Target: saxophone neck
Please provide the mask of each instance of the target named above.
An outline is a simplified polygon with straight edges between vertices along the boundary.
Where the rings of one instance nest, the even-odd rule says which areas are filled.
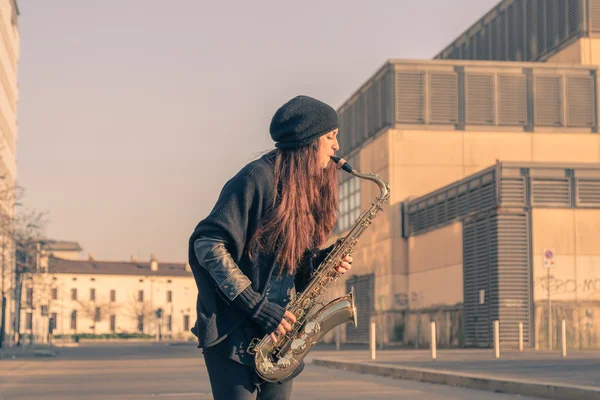
[[[359,172],[355,169],[344,159],[340,157],[331,156],[332,162],[333,160],[338,170],[341,169],[361,179],[369,180],[377,184],[380,190],[380,196],[377,198],[381,201],[387,200],[389,198],[390,192],[389,184],[385,181],[378,175],[373,173],[365,174]]]

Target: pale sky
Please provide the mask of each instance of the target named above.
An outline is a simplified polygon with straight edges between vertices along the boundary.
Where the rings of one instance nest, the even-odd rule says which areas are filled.
[[[140,260],[147,260],[153,252],[159,260],[186,262],[188,237],[197,223],[209,213],[224,183],[252,158],[274,147],[267,130],[272,116],[279,106],[298,94],[311,95],[337,108],[388,59],[430,59],[494,6],[500,0],[399,0],[389,1],[319,0],[288,1],[116,0],[19,0],[21,47],[19,82],[17,165],[18,182],[26,188],[25,206],[49,213],[48,238],[80,242],[83,258],[91,251],[96,259],[126,260],[133,254]]]

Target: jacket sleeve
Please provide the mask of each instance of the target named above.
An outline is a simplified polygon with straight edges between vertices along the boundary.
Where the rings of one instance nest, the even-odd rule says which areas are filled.
[[[265,203],[272,192],[264,181],[256,178],[253,169],[246,167],[228,181],[223,188],[213,209],[209,215],[196,226],[191,242],[198,264],[210,274],[216,284],[218,293],[228,302],[232,302],[243,290],[251,285],[251,281],[240,269],[235,260],[240,260],[247,247],[247,243],[249,232],[254,232],[259,222]]]
[[[277,304],[268,302],[268,300],[252,289],[250,280],[241,271],[232,258],[230,253],[226,249],[224,243],[214,237],[201,237],[194,242],[194,250],[201,266],[206,268],[217,284],[224,296],[226,302],[233,301],[235,305],[242,309],[256,324],[262,335],[273,332],[281,321],[286,309]]]

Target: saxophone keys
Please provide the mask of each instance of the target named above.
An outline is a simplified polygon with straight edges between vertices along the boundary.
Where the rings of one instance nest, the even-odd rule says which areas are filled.
[[[306,348],[306,342],[302,339],[296,339],[292,341],[291,345],[291,349],[294,354],[298,354],[303,352]]]
[[[263,361],[265,362],[260,363],[260,368],[263,374],[269,374],[273,373],[273,369],[274,367],[272,363],[268,361]]]
[[[281,369],[287,369],[291,364],[290,360],[286,358],[280,358],[277,363],[277,367]]]
[[[307,323],[304,329],[306,334],[309,335],[315,335],[319,333],[320,331],[320,325],[316,322],[311,322]]]

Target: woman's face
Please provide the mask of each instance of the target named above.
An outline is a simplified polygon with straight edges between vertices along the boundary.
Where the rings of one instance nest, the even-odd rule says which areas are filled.
[[[335,152],[339,150],[339,144],[337,140],[338,129],[333,130],[324,135],[319,138],[319,146],[318,155],[320,163],[323,168],[326,168],[331,160],[330,157],[335,155]]]

